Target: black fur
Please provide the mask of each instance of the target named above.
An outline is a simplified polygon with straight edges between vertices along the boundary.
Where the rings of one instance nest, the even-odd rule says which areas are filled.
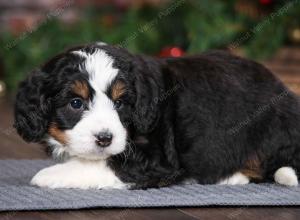
[[[276,77],[260,64],[219,51],[215,51],[196,56],[162,59],[133,55],[121,48],[93,44],[80,48],[90,52],[98,48],[105,50],[114,60],[114,66],[120,70],[116,80],[122,80],[126,85],[126,94],[122,98],[125,104],[118,112],[122,122],[129,132],[128,143],[125,154],[115,155],[109,159],[109,164],[124,182],[134,183],[135,188],[159,187],[174,184],[185,179],[192,178],[203,184],[212,184],[241,170],[250,169],[246,163],[254,158],[259,165],[255,171],[260,173],[261,177],[252,181],[273,181],[274,171],[283,166],[291,166],[298,172],[300,168],[300,113],[299,98],[285,87]],[[62,129],[72,128],[81,117],[66,118],[66,114],[59,114],[69,97],[68,84],[78,79],[88,81],[86,74],[75,68],[79,58],[66,52],[35,72],[20,85],[16,103],[16,127],[20,135],[27,141],[41,141],[47,131],[50,122],[56,121]]]
[[[80,119],[81,115],[75,114],[65,106],[70,98],[74,97],[70,90],[70,87],[75,80],[83,81],[87,81],[87,74],[79,71],[78,67],[79,57],[66,52],[55,57],[39,68],[33,71],[27,79],[20,83],[19,89],[16,97],[15,108],[15,121],[14,126],[22,137],[29,142],[43,142],[46,133],[51,122],[55,122],[60,128],[65,129],[72,128]]]

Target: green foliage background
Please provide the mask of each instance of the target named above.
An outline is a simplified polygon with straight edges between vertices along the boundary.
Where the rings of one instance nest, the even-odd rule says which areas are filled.
[[[147,6],[140,8],[131,8],[123,11],[114,7],[107,7],[100,9],[87,8],[80,21],[73,25],[61,23],[54,17],[48,17],[33,30],[26,32],[19,36],[15,36],[10,33],[2,33],[0,37],[1,46],[0,53],[4,60],[6,74],[5,81],[10,91],[14,91],[19,81],[31,70],[62,50],[73,45],[97,41],[102,41],[112,44],[118,44],[135,53],[143,53],[157,55],[163,47],[173,45],[179,46],[188,53],[198,53],[213,48],[225,48],[236,43],[239,48],[243,48],[247,55],[256,59],[262,59],[270,56],[282,45],[288,43],[288,28],[299,27],[300,19],[300,1],[290,1],[294,4],[279,15],[278,13],[289,1],[283,1],[274,8],[272,19],[269,15],[259,20],[255,20],[234,10],[235,0],[216,0],[212,1],[202,0],[177,0],[158,7]],[[113,18],[113,24],[109,25],[104,22],[104,17]],[[257,27],[261,27],[258,31],[252,32]]]

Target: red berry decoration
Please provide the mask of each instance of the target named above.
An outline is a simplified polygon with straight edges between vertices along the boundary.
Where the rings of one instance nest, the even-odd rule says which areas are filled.
[[[265,5],[269,5],[273,3],[273,1],[271,0],[259,0],[260,4]]]
[[[162,49],[159,55],[161,57],[179,57],[183,55],[184,55],[184,51],[179,47],[177,47],[173,46],[175,47],[166,47]]]

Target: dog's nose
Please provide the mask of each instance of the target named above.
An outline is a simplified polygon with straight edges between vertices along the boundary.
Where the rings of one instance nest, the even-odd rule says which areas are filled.
[[[101,147],[106,147],[110,145],[112,141],[113,136],[112,133],[105,131],[107,132],[101,132],[96,135],[95,134],[96,140],[96,144]]]

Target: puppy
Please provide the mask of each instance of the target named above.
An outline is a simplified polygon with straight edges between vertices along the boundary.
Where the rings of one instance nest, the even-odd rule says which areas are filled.
[[[299,98],[285,87],[276,77],[260,64],[219,51],[208,52],[200,55],[177,58],[157,58],[132,54],[121,48],[100,43],[96,43],[70,49],[56,56],[41,67],[33,71],[28,78],[20,84],[15,103],[15,126],[19,134],[28,142],[39,142],[47,145],[55,157],[63,158],[64,162],[42,170],[32,179],[31,183],[40,187],[61,188],[138,188],[161,187],[190,181],[202,184],[246,184],[252,182],[275,182],[289,186],[298,186],[298,174],[300,167],[300,111]]]

